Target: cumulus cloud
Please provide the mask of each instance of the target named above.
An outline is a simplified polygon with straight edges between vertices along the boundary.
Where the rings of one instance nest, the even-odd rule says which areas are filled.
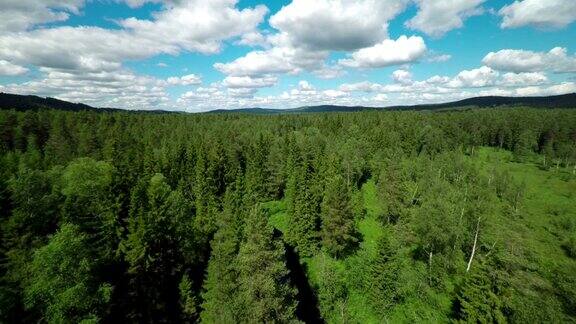
[[[458,93],[469,93],[464,89],[484,89],[482,91],[487,91],[492,87],[504,87],[509,88],[505,91],[511,91],[510,88],[516,88],[541,85],[545,85],[548,81],[546,75],[539,73],[507,73],[503,75],[486,66],[475,69],[462,71],[453,77],[435,75],[423,81],[415,81],[410,73],[404,70],[398,70],[393,73],[392,77],[395,82],[392,84],[383,84],[368,82],[364,82],[348,84],[342,84],[339,88],[340,91],[352,93],[358,92],[388,94],[392,93],[405,94],[409,93],[430,94],[441,94],[452,95]]]
[[[270,25],[278,31],[266,36],[256,33],[244,35],[238,44],[262,46],[266,49],[253,51],[231,62],[214,64],[215,69],[229,76],[257,76],[275,74],[298,74],[304,71],[310,72],[320,78],[328,79],[339,77],[345,73],[340,65],[331,66],[326,63],[331,51],[351,51],[369,47],[387,40],[387,22],[403,11],[409,0],[321,0],[315,1],[295,0],[282,8],[270,18]],[[350,66],[355,64],[350,62]]]
[[[3,90],[7,92],[19,94],[31,94],[54,97],[64,100],[86,103],[98,107],[114,107],[131,109],[170,108],[166,106],[170,99],[165,91],[166,81],[148,77],[138,76],[127,70],[121,70],[110,72],[88,72],[81,74],[77,74],[59,70],[46,68],[40,68],[43,75],[41,79],[25,82],[21,84],[9,84]]]
[[[258,77],[254,77],[244,76],[240,77],[234,76],[229,76],[222,81],[223,85],[229,88],[262,88],[274,86],[279,80],[275,77],[270,76]]]
[[[300,80],[298,84],[298,89],[301,91],[313,91],[315,90],[314,86],[312,86],[309,82],[305,80]]]
[[[141,59],[164,53],[175,54],[185,51],[191,51],[205,53],[214,53],[219,50],[221,41],[254,30],[262,20],[267,11],[262,5],[252,9],[239,10],[235,8],[236,0],[224,0],[204,1],[196,0],[183,2],[156,13],[152,20],[127,19],[120,22],[123,29],[115,30],[93,27],[59,27],[34,30],[29,32],[0,35],[0,59],[9,60],[16,64],[30,64],[38,66],[71,70],[96,71],[108,71],[120,68],[122,61],[133,59]]]
[[[25,31],[37,25],[42,24],[67,20],[71,14],[78,14],[85,4],[85,0],[17,0],[4,0],[0,2],[0,34],[15,32]]]
[[[424,32],[428,35],[435,37],[439,37],[452,30],[460,28],[464,26],[464,20],[472,16],[481,14],[484,10],[479,6],[486,0],[437,0],[433,1],[427,0],[415,0],[419,8],[417,15],[406,23],[407,27]]]
[[[503,18],[501,25],[502,28],[516,28],[526,26],[543,27],[562,28],[576,21],[576,1],[572,0],[525,0],[521,1],[517,1],[500,9],[499,13]]]
[[[181,86],[196,85],[201,84],[202,82],[200,77],[194,74],[191,74],[180,77],[171,77],[167,79],[167,83],[171,85],[183,85]]]
[[[387,26],[389,21],[404,10],[407,0],[360,0],[356,1],[344,0],[294,0],[270,18],[270,25],[286,34],[295,46],[318,50],[342,50],[347,51],[367,47],[387,38]]]
[[[129,18],[117,21],[119,28],[113,29],[84,26],[74,27],[68,26],[32,28],[42,23],[66,20],[69,14],[79,14],[85,0],[43,1],[20,0],[0,3],[0,38],[0,74],[20,74],[26,71],[25,65],[38,67],[42,75],[39,79],[20,84],[5,86],[3,90],[18,93],[30,93],[86,102],[100,106],[145,108],[158,104],[164,104],[168,99],[164,88],[171,85],[198,85],[201,79],[194,74],[161,80],[136,75],[124,69],[123,63],[128,60],[141,60],[161,54],[175,55],[183,52],[218,53],[223,41],[254,32],[269,10],[264,6],[240,9],[236,7],[238,0],[145,1],[125,1],[129,6],[136,7],[148,2],[162,2],[162,9],[152,14],[150,19]],[[17,17],[30,16],[28,20],[18,23],[13,20],[1,19],[5,14]],[[36,11],[43,12],[45,16],[34,16]]]
[[[376,45],[358,50],[352,54],[350,59],[345,59],[338,61],[341,65],[349,67],[364,68],[379,68],[389,66],[412,63],[420,59],[426,52],[426,46],[423,39],[417,36],[401,36],[396,40],[387,39]]]
[[[547,52],[536,52],[524,50],[505,49],[497,52],[491,52],[485,56],[482,61],[485,65],[497,70],[516,72],[531,72],[550,71],[558,73],[563,73],[576,72],[576,56],[568,56],[566,48],[557,47]]]
[[[538,85],[543,84],[548,82],[548,79],[546,75],[540,72],[533,72],[531,73],[506,73],[502,76],[502,80],[499,83],[499,85],[506,86],[519,86],[534,85]]]
[[[199,0],[181,2],[155,14],[153,20],[143,20],[135,18],[131,18],[120,21],[120,25],[130,31],[135,39],[147,39],[161,46],[174,47],[184,50],[206,53],[217,53],[220,48],[220,41],[229,38],[253,31],[262,20],[269,10],[264,6],[239,10],[236,7],[237,0],[213,0],[209,1]]]
[[[258,46],[265,47],[269,45],[267,38],[263,34],[258,31],[251,31],[253,32],[249,32],[242,35],[240,40],[236,43],[239,45],[251,46],[253,47]]]
[[[0,76],[2,75],[7,76],[11,76],[20,75],[25,73],[29,70],[27,68],[17,65],[16,65],[4,60],[0,60]]]
[[[478,87],[485,87],[494,85],[499,77],[499,73],[488,67],[484,66],[477,69],[461,71],[455,78],[448,83],[448,86],[455,88]]]
[[[284,73],[295,74],[299,73],[304,70],[317,70],[322,67],[322,63],[328,56],[328,52],[316,52],[285,46],[279,46],[263,51],[253,51],[229,63],[217,63],[213,66],[222,73],[233,76],[257,76],[271,74],[280,74]]]
[[[412,83],[412,75],[409,71],[403,70],[397,70],[393,72],[392,76],[393,80],[397,83],[404,84],[408,85]]]

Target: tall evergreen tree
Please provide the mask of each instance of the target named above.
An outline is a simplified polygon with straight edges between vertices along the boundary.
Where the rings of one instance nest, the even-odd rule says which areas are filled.
[[[339,257],[344,255],[356,246],[359,240],[359,234],[356,230],[349,188],[342,176],[336,176],[328,181],[322,204],[322,229],[321,233],[323,245],[332,256]]]
[[[244,236],[237,259],[239,288],[238,296],[241,303],[240,322],[263,323],[285,323],[295,321],[295,314],[296,304],[295,297],[296,291],[291,285],[286,265],[284,248],[280,240],[273,237],[273,229],[268,223],[268,216],[260,207],[254,207],[250,213],[246,221]]]

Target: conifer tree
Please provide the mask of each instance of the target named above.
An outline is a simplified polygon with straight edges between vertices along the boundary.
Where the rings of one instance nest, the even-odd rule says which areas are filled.
[[[319,235],[318,229],[320,220],[319,210],[320,205],[320,201],[313,191],[313,189],[310,171],[306,165],[296,168],[289,181],[287,196],[288,201],[289,227],[286,236],[287,241],[296,248],[296,251],[302,256],[310,256],[317,252]]]
[[[238,295],[241,305],[239,322],[264,323],[285,323],[295,321],[295,311],[296,307],[295,296],[296,290],[291,286],[286,265],[284,248],[280,240],[273,237],[273,229],[268,223],[268,218],[265,212],[259,207],[254,207],[246,220],[246,226],[244,230],[244,238],[237,259],[239,290]]]
[[[224,209],[218,229],[211,243],[211,256],[208,264],[206,281],[205,279],[204,288],[201,318],[203,322],[212,323],[236,323],[239,319],[238,315],[240,311],[238,303],[238,272],[236,261],[242,237],[242,228],[241,219],[246,215],[243,211],[241,178],[230,186],[226,193],[224,200]]]
[[[322,204],[322,229],[321,233],[323,245],[332,256],[339,257],[343,256],[357,245],[359,240],[357,231],[355,227],[354,217],[349,190],[344,179],[340,176],[336,176],[329,180],[324,196]]]

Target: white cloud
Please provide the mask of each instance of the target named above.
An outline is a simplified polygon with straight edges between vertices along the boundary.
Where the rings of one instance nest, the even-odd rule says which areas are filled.
[[[359,0],[355,1],[345,0],[294,0],[270,18],[270,25],[286,34],[294,46],[317,50],[343,50],[347,51],[367,47],[387,38],[387,28],[388,22],[402,11],[405,7],[407,0]]]
[[[526,26],[562,28],[576,21],[576,1],[572,0],[524,0],[522,1],[517,1],[500,9],[499,14],[504,17],[501,26],[503,28],[516,28]]]
[[[452,57],[451,55],[447,54],[439,54],[437,55],[431,55],[427,57],[427,61],[430,62],[436,63],[440,63],[449,61]]]
[[[384,94],[378,94],[374,96],[373,99],[374,100],[379,102],[383,102],[388,101],[389,98],[388,95]]]
[[[245,9],[239,10],[235,7],[238,0],[193,0],[189,1],[178,2],[178,5],[171,6],[167,9],[154,14],[154,20],[142,20],[134,18],[125,19],[120,22],[121,26],[131,31],[136,39],[146,39],[165,46],[175,46],[183,50],[207,53],[217,53],[220,48],[220,41],[226,39],[253,31],[262,20],[269,10],[264,6],[258,6],[252,9]]]
[[[374,83],[366,81],[362,82],[349,84],[347,83],[340,86],[339,88],[341,91],[350,92],[377,92],[381,90],[382,86],[379,84]]]
[[[275,77],[270,76],[258,77],[254,77],[244,76],[240,77],[234,76],[228,76],[222,81],[223,85],[229,88],[260,88],[271,87],[275,85],[279,80]]]
[[[477,69],[469,70],[465,70],[461,72],[453,79],[447,85],[454,88],[483,87],[491,86],[495,84],[499,75],[499,73],[488,67],[484,66]]]
[[[406,37],[401,35],[397,40],[385,40],[380,43],[373,46],[361,49],[355,52],[351,55],[351,59],[347,59],[339,60],[340,64],[348,67],[369,68],[377,68],[395,65],[405,64],[414,62],[421,58],[426,52],[426,46],[423,39],[417,36]]]
[[[322,91],[324,95],[331,98],[338,98],[347,96],[347,93],[342,91],[338,90],[329,89],[329,90]]]
[[[167,79],[168,84],[173,85],[183,85],[181,86],[196,85],[201,84],[202,82],[200,77],[194,74],[191,74],[180,77],[171,77]]]
[[[253,76],[265,74],[286,73],[293,71],[297,69],[290,61],[292,54],[288,49],[280,48],[275,48],[265,51],[254,51],[229,63],[217,63],[213,66],[221,72],[228,75],[239,76]]]
[[[78,14],[84,5],[85,0],[3,0],[0,3],[0,34],[12,32],[18,32],[27,30],[35,26],[35,25],[67,20],[70,14]]]
[[[256,76],[272,74],[281,74],[286,73],[293,74],[297,74],[305,70],[310,70],[314,71],[322,68],[322,63],[329,54],[326,52],[317,52],[289,47],[283,47],[279,46],[263,51],[253,51],[229,63],[217,63],[213,66],[222,73],[233,76]]]
[[[497,52],[491,52],[485,56],[482,63],[497,70],[516,72],[531,72],[550,71],[560,73],[576,72],[576,56],[569,56],[565,48],[556,47],[548,52],[536,52],[524,50],[505,49]]]
[[[257,91],[257,89],[255,88],[232,88],[228,89],[228,95],[234,98],[253,98]]]
[[[0,60],[0,75],[11,76],[20,75],[25,73],[29,70],[27,68],[17,65],[16,65],[4,60]]]
[[[75,102],[81,102],[98,107],[113,107],[131,109],[146,109],[169,108],[168,104],[170,100],[165,90],[166,81],[148,77],[138,76],[129,71],[121,70],[110,72],[89,72],[78,74],[47,68],[40,68],[43,75],[42,79],[25,82],[21,84],[8,84],[3,91],[19,94],[31,94],[54,97],[64,100]]]
[[[316,89],[309,83],[309,82],[305,80],[300,80],[298,84],[298,89],[302,91],[312,91]]]
[[[142,59],[164,53],[169,54],[177,54],[183,51],[191,51],[205,53],[214,53],[219,50],[221,41],[253,31],[262,20],[268,9],[262,6],[251,9],[239,10],[235,8],[236,0],[217,0],[209,1],[193,0],[176,4],[155,14],[152,20],[140,20],[133,18],[120,21],[121,29],[107,29],[95,27],[59,27],[33,30],[33,31],[0,35],[0,58],[21,65],[31,64],[37,66],[73,70],[96,71],[108,71],[120,68],[122,61],[133,59]]]
[[[472,16],[481,14],[484,10],[479,6],[486,0],[436,0],[432,1],[428,0],[415,0],[419,8],[417,15],[406,23],[406,26],[412,29],[420,30],[428,35],[435,37],[439,37],[452,30],[463,27],[464,20]]]
[[[253,31],[242,35],[240,40],[236,43],[240,45],[251,46],[253,46],[251,47],[258,46],[265,47],[269,45],[268,41],[264,35],[258,31]]]
[[[540,72],[533,72],[531,73],[506,73],[502,76],[502,80],[499,83],[499,85],[506,86],[517,86],[536,85],[543,84],[549,81],[546,75]]]
[[[413,83],[412,79],[412,75],[409,71],[403,70],[397,70],[393,72],[392,76],[393,80],[397,83],[408,85]]]

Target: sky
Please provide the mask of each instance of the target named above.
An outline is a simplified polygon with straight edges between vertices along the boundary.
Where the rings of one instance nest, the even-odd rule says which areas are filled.
[[[45,96],[102,107],[146,110],[157,109],[198,112],[216,109],[232,109],[256,107],[281,109],[323,104],[382,107],[400,105],[444,102],[485,95],[524,96],[552,95],[576,92],[576,0],[216,0],[0,0],[0,92]]]

